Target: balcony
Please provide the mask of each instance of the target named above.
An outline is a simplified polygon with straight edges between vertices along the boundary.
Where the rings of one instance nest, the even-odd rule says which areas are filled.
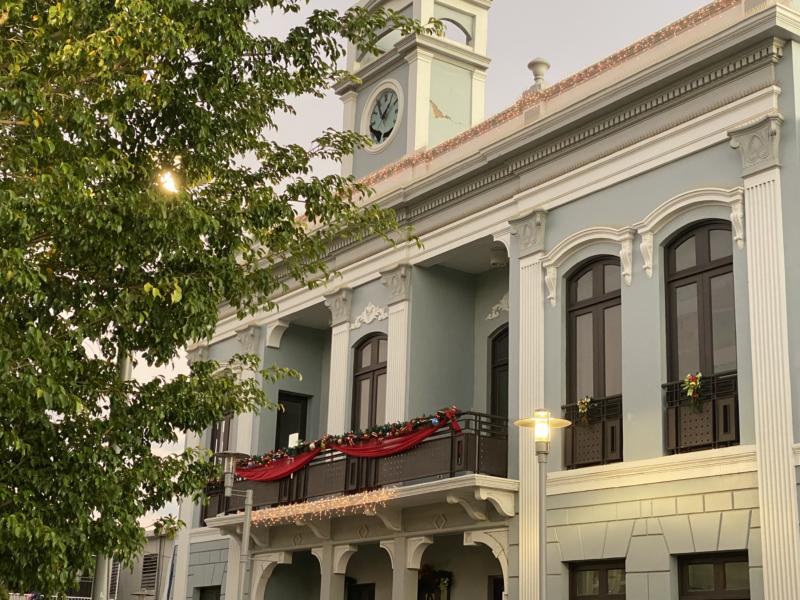
[[[463,412],[457,420],[462,432],[456,434],[449,428],[443,428],[414,448],[404,453],[382,458],[352,458],[333,450],[324,451],[303,469],[284,479],[270,482],[237,481],[233,487],[240,490],[253,489],[253,508],[262,508],[375,489],[386,486],[449,478],[469,473],[506,477],[507,473],[507,419],[473,412]],[[222,486],[206,488],[208,502],[203,513],[203,519],[223,513],[234,513],[243,509],[243,499],[239,497],[224,498]]]
[[[622,461],[622,395],[604,398],[592,399],[587,415],[580,417],[577,403],[563,406],[564,416],[574,424],[565,430],[565,466],[570,469]]]
[[[667,451],[671,454],[730,446],[739,444],[739,426],[737,372],[732,371],[703,377],[698,400],[692,401],[683,390],[681,381],[667,383],[662,386],[666,413],[665,430]]]

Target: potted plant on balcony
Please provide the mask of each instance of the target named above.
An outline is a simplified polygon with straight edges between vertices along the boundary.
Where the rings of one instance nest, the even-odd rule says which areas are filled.
[[[589,411],[593,401],[593,399],[588,395],[581,399],[577,403],[578,418],[580,425],[589,425]]]
[[[690,399],[691,404],[695,411],[702,412],[702,405],[700,399],[700,392],[702,385],[702,373],[699,371],[694,374],[688,373],[685,377],[682,383],[682,389]]]

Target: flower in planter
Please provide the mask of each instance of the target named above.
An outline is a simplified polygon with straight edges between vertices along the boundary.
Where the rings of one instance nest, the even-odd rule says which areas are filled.
[[[696,374],[687,374],[682,383],[682,389],[691,400],[692,404],[696,410],[701,410],[700,399],[700,392],[702,385],[702,373],[698,371]]]
[[[593,401],[590,396],[585,396],[584,398],[580,399],[577,403],[579,419],[582,424],[588,424],[589,412],[590,407]]]

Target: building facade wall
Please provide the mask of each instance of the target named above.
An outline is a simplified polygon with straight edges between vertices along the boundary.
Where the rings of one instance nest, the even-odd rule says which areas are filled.
[[[782,210],[788,307],[800,300],[800,237],[793,232],[800,219],[800,146],[797,129],[800,76],[796,42],[783,45],[765,37],[740,42],[726,54],[709,55],[697,64],[697,73],[677,73],[629,98],[618,96],[603,112],[585,114],[582,122],[614,122],[613,112],[646,96],[665,98],[652,115],[590,140],[564,154],[523,167],[512,152],[512,145],[537,144],[508,136],[504,147],[461,179],[477,178],[502,164],[517,174],[513,182],[499,180],[433,212],[418,223],[423,249],[383,249],[343,270],[341,285],[352,290],[351,324],[371,305],[387,310],[393,298],[379,277],[398,264],[410,263],[409,342],[407,416],[423,415],[448,404],[488,412],[488,339],[504,322],[509,324],[509,419],[527,416],[532,402],[540,402],[556,416],[567,400],[566,277],[575,266],[600,255],[621,258],[629,280],[621,282],[623,462],[567,471],[561,436],[557,433],[547,466],[546,539],[548,598],[568,599],[570,565],[617,558],[625,564],[628,597],[644,600],[677,600],[679,557],[699,553],[747,551],[752,599],[764,598],[768,573],[762,561],[762,522],[758,462],[765,434],[757,422],[759,381],[755,381],[751,313],[752,249],[746,221],[750,197],[744,196],[744,224],[737,222],[729,199],[745,193],[741,155],[729,146],[728,132],[779,110],[783,120],[780,136]],[[532,517],[538,507],[530,485],[538,472],[517,429],[510,427],[508,447],[508,479],[528,486],[508,515],[479,503],[482,494],[440,497],[427,506],[403,507],[399,533],[378,520],[338,519],[326,538],[297,525],[275,528],[262,554],[304,552],[301,564],[310,568],[309,548],[324,548],[314,559],[321,573],[320,596],[326,599],[326,574],[375,582],[378,599],[406,585],[397,573],[407,568],[378,543],[404,549],[411,539],[435,538],[423,553],[439,568],[462,572],[456,582],[459,598],[486,598],[488,582],[473,580],[475,573],[506,576],[508,598],[537,598]],[[669,239],[682,228],[711,219],[732,222],[733,247],[735,294],[739,442],[733,447],[667,457],[664,435],[665,414],[662,386],[667,380],[664,251]],[[282,383],[269,390],[292,389],[315,397],[310,437],[325,433],[331,360],[330,330],[290,326],[278,348],[265,351],[265,363],[275,362],[304,372],[303,382]],[[505,239],[510,229],[508,268],[457,270],[451,254],[459,249],[474,251],[482,239]],[[187,599],[202,581],[222,581],[225,557],[208,558],[228,543],[192,544]],[[346,412],[351,410],[353,347],[368,334],[389,332],[388,316],[359,324],[348,332]],[[465,546],[465,534],[488,525],[487,520],[504,530],[495,549]],[[800,330],[796,311],[788,311],[788,359],[792,375],[800,370]],[[274,415],[265,411],[258,419],[258,451],[267,450],[274,436]],[[800,441],[800,377],[790,379],[794,442]],[[333,572],[324,552],[351,552],[341,544],[358,546],[344,572]],[[519,222],[532,219],[533,210],[547,215],[538,241],[529,239]],[[281,562],[269,590],[289,586],[298,573]],[[698,83],[686,84],[682,103],[671,103],[674,85],[695,76],[698,82],[718,81],[707,91]],[[221,359],[239,349],[229,338],[211,345],[210,357]],[[448,170],[429,187],[433,198],[457,178]],[[652,232],[652,261],[648,265],[643,233]],[[657,229],[647,230],[650,216],[663,209]],[[671,212],[665,209],[684,196],[694,198]],[[364,249],[353,247],[338,256],[354,257]]]

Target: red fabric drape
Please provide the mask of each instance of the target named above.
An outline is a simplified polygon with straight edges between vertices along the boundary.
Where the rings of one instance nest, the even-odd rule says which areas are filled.
[[[273,481],[285,478],[303,468],[315,458],[320,453],[320,449],[318,448],[293,457],[288,457],[271,462],[267,465],[248,468],[238,468],[235,473],[244,479],[254,481]]]
[[[390,456],[407,451],[420,443],[446,425],[450,426],[456,433],[460,432],[460,427],[456,421],[454,413],[448,415],[446,419],[437,424],[415,430],[407,434],[392,438],[380,438],[356,442],[352,445],[346,444],[331,444],[330,447],[352,457],[373,458]]]
[[[443,427],[448,426],[456,433],[460,433],[461,429],[456,420],[457,413],[456,409],[449,409],[444,412],[444,417],[436,424],[414,430],[409,425],[407,430],[400,430],[399,435],[391,438],[375,438],[364,441],[355,439],[350,443],[337,444],[327,441],[328,448],[336,450],[350,457],[373,458],[386,457],[404,452],[419,444]],[[319,455],[322,450],[318,447],[294,457],[287,457],[272,462],[266,465],[247,468],[237,468],[236,475],[244,479],[254,481],[275,481],[289,476],[303,468]]]

